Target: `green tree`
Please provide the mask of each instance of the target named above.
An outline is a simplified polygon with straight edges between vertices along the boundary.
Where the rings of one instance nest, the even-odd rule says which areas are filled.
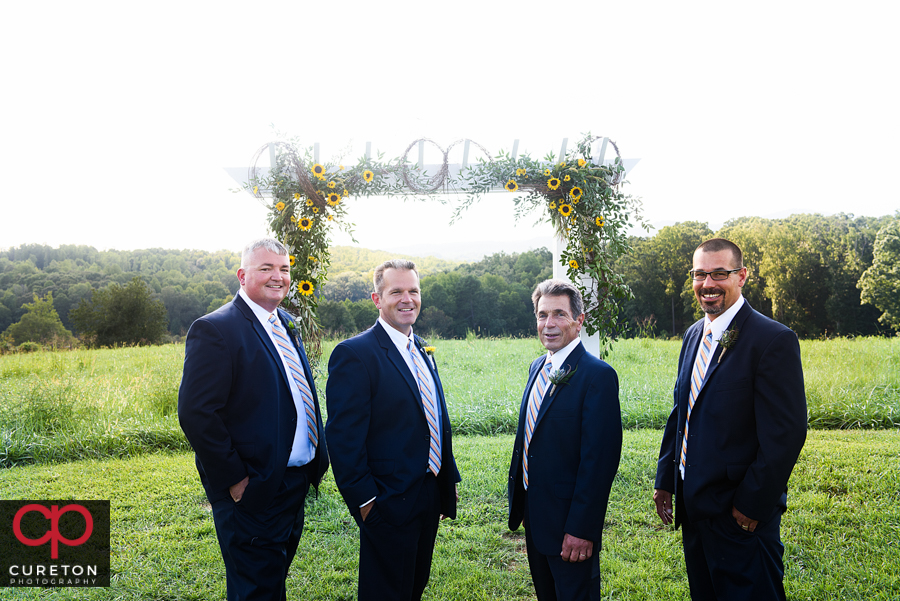
[[[153,298],[149,287],[140,277],[136,276],[125,286],[114,283],[105,288],[93,291],[90,301],[82,300],[76,308],[71,311],[70,318],[75,325],[78,332],[82,334],[90,345],[101,347],[121,345],[141,345],[158,344],[162,342],[166,333],[168,319],[165,305],[160,301]]]
[[[44,298],[39,298],[35,293],[32,303],[27,303],[23,306],[27,310],[18,322],[8,327],[3,334],[4,337],[9,336],[17,346],[25,342],[34,342],[42,345],[56,347],[71,346],[75,341],[71,332],[64,327],[54,306],[52,293],[48,293]]]
[[[879,321],[900,332],[900,219],[896,219],[879,231],[876,237],[873,263],[863,274],[858,284],[861,291],[861,302],[870,304],[882,311]]]

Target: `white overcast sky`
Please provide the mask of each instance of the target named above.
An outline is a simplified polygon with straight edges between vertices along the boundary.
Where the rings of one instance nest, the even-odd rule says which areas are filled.
[[[443,146],[468,137],[495,152],[516,140],[536,158],[558,150],[565,136],[571,149],[584,131],[611,137],[627,158],[639,158],[625,191],[643,198],[645,217],[656,225],[696,219],[717,227],[730,218],[748,215],[776,217],[792,212],[892,214],[900,207],[897,178],[900,150],[898,75],[900,5],[895,2],[578,2],[462,0],[454,2],[193,2],[15,2],[3,7],[0,109],[0,249],[27,243],[93,245],[99,249],[184,248],[239,250],[246,241],[265,234],[265,209],[227,177],[222,167],[247,165],[255,150],[275,137],[271,125],[307,143],[320,142],[325,161],[351,143],[355,149],[344,161],[353,164],[368,140],[388,158],[398,157],[412,140],[426,137]],[[508,195],[491,194],[454,228],[448,227],[448,210],[433,202],[362,199],[350,206],[360,244],[371,249],[410,244],[526,239],[549,234],[549,226],[532,230],[531,219],[514,227]]]

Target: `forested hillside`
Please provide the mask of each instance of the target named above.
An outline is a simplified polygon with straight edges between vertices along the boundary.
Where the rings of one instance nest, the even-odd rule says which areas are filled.
[[[784,219],[741,218],[730,221],[715,233],[705,223],[687,222],[661,228],[654,236],[629,240],[634,250],[616,265],[635,295],[623,306],[620,318],[634,335],[679,336],[698,315],[688,275],[692,251],[701,241],[715,235],[731,239],[743,248],[750,277],[743,291],[752,306],[793,328],[802,337],[886,334],[900,325],[900,214],[882,217],[797,215]],[[50,298],[64,328],[79,335],[72,311],[98,290],[142,292],[165,307],[168,334],[184,335],[194,319],[225,304],[237,290],[238,252],[152,249],[129,251],[99,251],[89,246],[25,245],[0,251],[0,334],[19,321],[30,310],[45,314],[50,307],[33,300]],[[530,298],[534,285],[552,273],[552,254],[545,248],[522,253],[497,253],[475,263],[457,263],[429,257],[410,257],[420,267],[423,307],[417,326],[423,332],[446,337],[464,337],[470,332],[483,336],[532,335],[534,326]],[[346,335],[369,327],[378,315],[370,300],[372,271],[377,264],[396,256],[390,253],[344,246],[332,248],[328,282],[321,290],[319,312],[322,328],[334,335]]]

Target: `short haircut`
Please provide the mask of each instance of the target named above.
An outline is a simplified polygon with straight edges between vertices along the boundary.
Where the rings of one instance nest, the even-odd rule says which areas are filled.
[[[730,241],[722,238],[714,238],[701,243],[694,252],[700,250],[712,253],[727,250],[731,252],[736,264],[736,268],[743,268],[742,250],[737,245]]]
[[[571,318],[575,319],[580,315],[584,313],[584,305],[581,293],[573,284],[560,280],[550,279],[539,283],[532,294],[532,298],[535,314],[537,314],[538,303],[543,296],[565,296],[569,298],[570,309],[572,313]]]
[[[257,250],[262,248],[276,254],[284,256],[288,256],[290,251],[280,242],[272,238],[261,238],[248,243],[243,250],[241,257],[241,267],[245,267],[250,255]]]
[[[373,279],[375,293],[380,296],[383,291],[384,283],[384,271],[388,269],[406,270],[410,270],[416,273],[418,279],[418,272],[415,263],[411,261],[403,259],[393,259],[385,262],[375,268]]]

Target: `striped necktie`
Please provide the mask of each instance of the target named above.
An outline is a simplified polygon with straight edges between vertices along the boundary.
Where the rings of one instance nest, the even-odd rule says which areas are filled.
[[[537,418],[545,391],[549,382],[549,378],[552,366],[551,360],[547,359],[543,367],[539,373],[533,385],[526,413],[525,434],[523,452],[523,474],[524,488],[528,490],[528,451],[532,437]]]
[[[686,420],[680,460],[680,469],[683,480],[685,476],[686,457],[690,416],[695,402],[706,373],[712,347],[712,332],[710,327],[707,327],[701,344],[696,357],[691,376],[687,415]]]
[[[317,447],[318,438],[317,433],[315,410],[311,390],[309,386],[297,354],[294,348],[280,324],[280,320],[276,319],[275,315],[271,314],[268,320],[272,327],[273,334],[282,355],[300,392],[303,401],[307,419],[308,436],[314,447]]]
[[[419,389],[430,435],[430,444],[428,460],[428,468],[436,477],[441,467],[441,456],[440,439],[438,427],[438,415],[435,395],[424,373],[425,367],[422,363],[422,359],[417,348],[410,339],[407,349],[413,360],[417,384]]]

